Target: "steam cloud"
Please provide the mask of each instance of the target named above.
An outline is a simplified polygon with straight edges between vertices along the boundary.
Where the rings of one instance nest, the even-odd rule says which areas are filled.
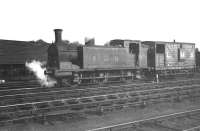
[[[38,79],[40,83],[42,86],[51,87],[55,85],[56,83],[56,81],[51,78],[47,77],[44,73],[44,71],[47,69],[41,66],[44,65],[39,61],[33,60],[33,61],[29,63],[30,62],[26,62],[26,64],[25,64],[27,68],[31,71],[33,71],[35,75]]]

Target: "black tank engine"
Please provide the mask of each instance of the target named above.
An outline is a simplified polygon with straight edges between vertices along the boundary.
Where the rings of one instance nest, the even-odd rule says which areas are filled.
[[[195,45],[194,43],[176,42],[151,41],[129,40],[118,40],[118,39],[110,41],[109,44],[102,46],[98,46],[94,44],[94,39],[86,41],[85,45],[75,44],[69,44],[69,42],[62,40],[62,29],[55,29],[55,43],[51,44],[48,49],[47,73],[59,80],[69,83],[99,83],[113,81],[131,81],[136,79],[140,79],[155,78],[155,76],[159,76],[177,74],[181,74],[194,72],[196,68]]]

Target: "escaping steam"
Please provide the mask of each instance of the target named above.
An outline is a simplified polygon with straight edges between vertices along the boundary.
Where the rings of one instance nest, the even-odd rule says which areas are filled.
[[[56,83],[57,82],[53,79],[48,77],[44,74],[44,71],[47,69],[41,66],[44,65],[39,61],[33,60],[33,61],[29,63],[30,62],[26,62],[26,64],[25,64],[28,69],[33,72],[34,72],[35,75],[38,79],[41,85],[44,86],[51,87],[55,85]]]

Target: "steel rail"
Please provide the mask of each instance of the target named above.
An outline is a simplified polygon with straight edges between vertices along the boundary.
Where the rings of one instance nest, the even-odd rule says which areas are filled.
[[[129,85],[134,86],[139,86],[151,84],[159,85],[160,84],[175,83],[184,82],[188,82],[193,81],[200,80],[200,79],[192,79],[188,80],[181,80],[175,81],[177,80],[169,81],[165,81],[157,83],[153,83],[149,82],[136,84],[135,83],[133,84],[126,84],[122,85],[124,84],[120,85],[110,86],[109,87],[113,88],[111,87],[115,88],[113,87],[126,86],[131,86]],[[23,90],[36,89],[40,89],[47,88],[48,90],[48,87],[36,87],[38,88],[32,87],[34,88],[25,88],[11,89],[4,89],[0,90],[0,92],[7,91],[14,91]],[[96,88],[108,88],[105,86],[101,86],[103,87],[100,86]],[[71,90],[77,90],[75,89],[77,88],[73,89]],[[94,88],[93,86],[91,89]],[[79,89],[81,89],[80,87]],[[87,87],[86,89],[88,89]]]
[[[1,95],[0,98],[9,97],[25,96],[32,95],[48,94],[51,93],[69,92],[84,91],[90,90],[91,91],[96,90],[96,92],[99,88],[102,89],[109,89],[114,88],[127,87],[132,88],[129,86],[140,86],[138,87],[145,85],[153,85],[153,83],[145,83],[141,84],[131,84],[121,85],[115,86],[103,87],[93,88],[77,89],[69,89],[71,90],[67,89],[63,89],[56,91],[55,90],[56,89],[60,89],[58,88],[54,88],[54,90],[46,91],[45,93],[45,91],[39,92],[30,93],[26,93],[24,94],[25,93],[10,95]],[[156,84],[157,86],[161,86],[160,84]],[[177,83],[177,81],[175,82],[173,81],[172,83]],[[34,88],[37,89],[43,89],[41,88]],[[163,84],[168,84],[166,83],[160,83]],[[178,82],[182,82],[183,81],[178,81]],[[190,81],[189,79],[188,81]],[[185,82],[184,80],[183,82]],[[169,83],[171,84],[171,82]],[[33,89],[32,87],[31,89]],[[146,90],[145,88],[144,90]]]
[[[110,131],[114,128],[121,127],[119,126],[132,125],[137,124],[148,121],[156,120],[165,118],[180,115],[191,113],[195,112],[199,112],[200,114],[199,110],[200,112],[200,109],[196,109],[192,110],[189,110],[181,112],[171,113],[173,114],[162,115],[158,116],[145,119],[133,121],[131,122],[124,123],[113,125],[102,127],[100,128],[90,129],[86,131],[105,131],[110,130]],[[183,130],[186,131],[192,131],[190,130]],[[197,127],[193,127],[196,128],[197,128]],[[200,127],[199,125],[198,128],[199,127]]]
[[[157,91],[170,90],[177,89],[188,88],[188,86],[177,86],[175,87],[167,87],[156,89],[145,90],[137,91],[131,91],[119,93],[114,93],[102,95],[89,96],[85,97],[72,98],[62,99],[49,100],[45,101],[33,102],[29,102],[25,103],[17,104],[10,105],[0,106],[0,108],[6,108],[16,106],[29,105],[33,105],[43,103],[49,103],[59,101],[64,102],[68,100],[75,100],[86,99],[90,98],[89,99],[97,97],[106,97],[110,95],[114,95],[127,94],[135,93],[138,94],[136,93],[140,94],[138,93],[148,92]],[[189,88],[199,87],[200,85],[200,84],[196,84],[198,85],[193,85]]]

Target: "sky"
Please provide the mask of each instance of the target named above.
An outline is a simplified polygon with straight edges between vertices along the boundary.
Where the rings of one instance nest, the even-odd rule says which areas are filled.
[[[200,48],[200,0],[0,0],[0,39],[19,40],[26,41],[42,39],[45,41],[50,42],[54,41],[54,34],[53,29],[58,28],[63,29],[63,40],[78,41],[84,44],[84,37],[94,37],[97,45],[102,45],[112,39],[125,39],[138,40],[169,41],[173,41],[174,39],[179,42],[189,42],[196,43],[196,46]]]

